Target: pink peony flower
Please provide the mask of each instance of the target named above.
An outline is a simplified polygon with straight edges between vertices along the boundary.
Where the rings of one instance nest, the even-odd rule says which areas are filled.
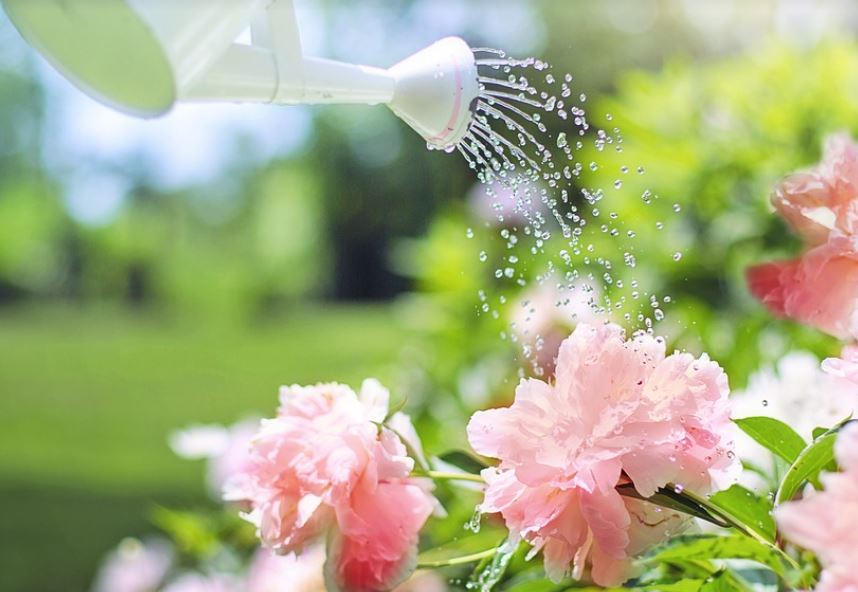
[[[797,259],[763,264],[750,268],[747,275],[750,292],[777,315],[811,325],[840,338],[858,335],[858,235],[858,146],[845,134],[830,136],[826,143],[822,162],[811,170],[794,174],[784,179],[775,190],[772,201],[776,209],[809,246],[809,250]]]
[[[811,249],[799,258],[787,261],[767,263],[750,268],[747,273],[750,292],[777,315],[811,325],[839,338],[858,336],[858,236],[832,235],[826,243]]]
[[[853,386],[858,385],[858,345],[853,344],[845,347],[842,352],[840,358],[828,358],[823,361],[822,366],[823,370],[830,375],[838,378],[843,379]]]
[[[639,493],[647,497],[670,482],[701,493],[730,484],[739,468],[731,451],[733,427],[729,420],[728,383],[722,369],[704,354],[700,358],[678,353],[665,357],[664,342],[643,333],[626,342],[622,329],[616,325],[592,326],[581,323],[560,348],[554,385],[535,379],[521,381],[511,407],[477,412],[468,425],[469,442],[479,454],[500,459],[499,467],[484,470],[487,488],[480,511],[501,513],[512,535],[522,537],[543,552],[546,572],[555,582],[570,574],[579,579],[588,563],[595,583],[606,586],[620,584],[633,574],[631,557],[689,524],[685,518],[646,503],[622,497],[615,489],[619,483],[631,481]]]
[[[403,428],[396,431],[378,427],[387,414],[389,394],[377,381],[365,380],[359,396],[346,386],[331,383],[309,387],[292,386],[281,389],[281,405],[277,418],[265,420],[251,447],[251,466],[232,495],[250,504],[252,510],[246,517],[257,526],[263,543],[281,554],[296,551],[325,535],[327,539],[326,579],[329,589],[354,591],[391,590],[415,569],[418,533],[436,505],[428,490],[428,483],[409,477],[414,465],[397,433],[408,432],[413,439],[415,434],[406,416],[397,413],[390,421]],[[414,449],[419,449],[419,442],[408,440]]]
[[[834,230],[842,234],[853,235],[858,231],[858,147],[846,133],[831,135],[825,143],[822,161],[815,168],[788,176],[777,187],[772,197],[772,202],[776,209],[800,236],[811,245],[823,244]]]
[[[816,553],[824,569],[816,592],[858,592],[858,573],[855,569],[855,551],[858,547],[858,496],[854,495],[858,487],[858,425],[853,424],[844,428],[839,435],[835,449],[836,457],[843,472],[823,475],[821,479],[825,487],[825,491],[813,493],[803,500],[785,504],[775,510],[775,516],[782,533],[793,542]]]

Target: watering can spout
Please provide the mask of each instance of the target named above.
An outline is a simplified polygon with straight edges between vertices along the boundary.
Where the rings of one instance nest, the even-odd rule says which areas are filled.
[[[447,37],[405,59],[389,69],[396,82],[393,97],[389,104],[394,113],[406,122],[435,148],[445,149],[455,146],[467,132],[471,122],[474,103],[479,92],[477,73],[474,55],[466,42],[459,37]]]

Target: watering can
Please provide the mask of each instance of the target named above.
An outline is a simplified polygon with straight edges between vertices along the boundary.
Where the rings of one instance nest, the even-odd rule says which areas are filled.
[[[474,56],[466,42],[457,37],[447,37],[385,69],[304,56],[293,0],[0,0],[7,14],[22,36],[71,82],[88,95],[109,106],[134,116],[153,117],[167,113],[175,103],[189,101],[220,101],[283,104],[346,103],[387,105],[435,148],[448,149],[456,145],[468,131],[479,87]],[[252,44],[236,43],[237,37],[250,28]]]

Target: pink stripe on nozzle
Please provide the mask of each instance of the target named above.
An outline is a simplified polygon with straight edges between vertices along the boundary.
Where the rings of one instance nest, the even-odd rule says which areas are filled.
[[[457,66],[455,72],[456,92],[454,109],[444,131],[433,137],[429,141],[437,141],[442,140],[450,134],[454,129],[454,125],[458,118],[461,110],[461,98],[463,89],[461,72],[458,61],[456,62]]]

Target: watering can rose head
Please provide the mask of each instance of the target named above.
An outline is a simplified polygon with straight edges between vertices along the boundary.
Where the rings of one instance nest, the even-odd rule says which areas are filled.
[[[641,495],[648,497],[669,483],[703,493],[731,484],[740,468],[733,455],[727,378],[721,368],[704,354],[700,358],[678,353],[666,357],[664,341],[642,333],[627,341],[621,328],[612,324],[597,326],[581,324],[559,349],[554,384],[533,379],[521,381],[511,407],[477,412],[468,425],[469,442],[479,454],[500,459],[500,466],[483,471],[488,485],[481,511],[501,513],[509,529],[543,551],[546,571],[555,582],[569,575],[579,579],[589,565],[592,579],[601,586],[618,585],[633,575],[631,557],[688,526],[688,519],[637,500],[622,498],[616,485],[630,481]]]
[[[277,417],[265,421],[252,443],[250,465],[246,472],[236,477],[230,490],[232,499],[250,504],[247,519],[254,523],[264,544],[281,554],[297,551],[323,537],[327,539],[325,574],[328,589],[356,591],[389,590],[409,576],[416,566],[418,532],[438,505],[424,480],[410,478],[414,465],[401,438],[404,433],[412,450],[421,450],[408,418],[400,413],[388,420],[397,426],[396,431],[380,427],[388,412],[388,392],[375,380],[365,381],[359,395],[343,384],[325,384],[308,387],[292,386],[281,389],[281,405]]]

